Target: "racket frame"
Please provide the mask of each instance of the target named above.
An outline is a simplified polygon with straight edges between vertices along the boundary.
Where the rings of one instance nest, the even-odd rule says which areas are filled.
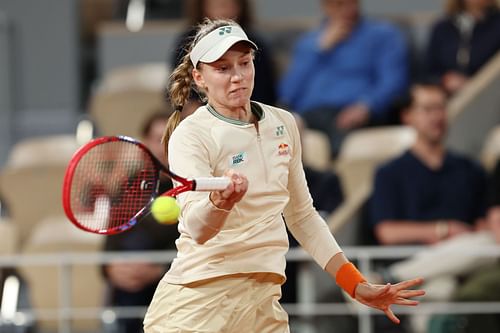
[[[75,152],[68,165],[63,182],[63,193],[62,198],[64,211],[69,220],[77,227],[85,231],[93,233],[109,235],[120,233],[131,228],[137,224],[138,220],[147,214],[152,203],[158,196],[170,196],[175,197],[179,194],[188,191],[196,190],[196,180],[192,179],[190,180],[182,177],[176,174],[163,165],[142,142],[127,136],[104,136],[92,140],[81,147]],[[154,183],[154,189],[147,204],[135,214],[127,223],[108,229],[100,230],[89,228],[79,222],[75,216],[71,208],[71,191],[72,183],[76,168],[81,160],[90,150],[99,145],[110,142],[125,142],[139,146],[151,159],[156,169]],[[165,173],[172,179],[182,184],[175,187],[159,195],[160,176],[161,172]]]

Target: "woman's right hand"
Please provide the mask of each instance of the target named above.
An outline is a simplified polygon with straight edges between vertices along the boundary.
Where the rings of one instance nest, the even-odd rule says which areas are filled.
[[[417,278],[415,279],[403,281],[396,284],[389,284],[383,285],[375,284],[371,284],[367,282],[359,283],[355,289],[355,299],[361,303],[376,309],[383,311],[390,320],[399,325],[400,320],[395,316],[391,308],[392,305],[411,306],[415,306],[419,304],[419,302],[410,298],[426,295],[424,290],[415,290],[412,288],[423,283],[423,278]]]
[[[226,210],[231,210],[235,204],[241,200],[247,191],[248,187],[248,180],[246,176],[232,169],[229,169],[224,172],[224,176],[229,178],[231,181],[229,185],[223,190],[219,191],[214,191],[210,193],[210,199],[214,205],[218,208]]]

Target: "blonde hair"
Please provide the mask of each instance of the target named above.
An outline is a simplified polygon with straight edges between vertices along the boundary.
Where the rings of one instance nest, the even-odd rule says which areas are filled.
[[[205,19],[202,23],[197,26],[196,34],[187,47],[187,51],[180,64],[174,70],[170,76],[169,80],[168,97],[174,110],[173,114],[169,118],[163,136],[162,141],[164,145],[165,153],[168,162],[168,142],[174,130],[179,124],[181,120],[181,113],[184,106],[189,99],[192,89],[203,99],[205,95],[194,83],[192,75],[193,66],[190,57],[190,52],[199,40],[211,32],[220,27],[230,25],[238,25],[233,20],[215,20]]]

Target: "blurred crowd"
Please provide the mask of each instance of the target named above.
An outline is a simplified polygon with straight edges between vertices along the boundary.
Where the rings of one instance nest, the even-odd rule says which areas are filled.
[[[444,15],[433,25],[417,75],[413,75],[410,41],[396,24],[364,15],[359,0],[319,0],[324,16],[318,19],[317,27],[297,38],[284,72],[280,73],[275,64],[272,45],[268,45],[255,26],[250,1],[226,0],[200,0],[189,2],[186,30],[179,35],[174,53],[167,55],[167,62],[175,67],[185,55],[185,45],[193,35],[195,26],[205,18],[232,18],[240,24],[259,47],[255,60],[256,78],[253,99],[264,103],[281,106],[295,114],[300,127],[321,131],[329,138],[332,163],[337,158],[345,136],[358,129],[376,126],[404,124],[415,129],[416,139],[413,145],[400,156],[380,166],[374,178],[373,193],[366,207],[367,217],[362,226],[365,243],[387,245],[421,245],[440,244],[420,256],[396,263],[384,263],[376,272],[391,282],[423,275],[430,289],[429,299],[440,300],[474,301],[500,299],[500,294],[492,295],[495,275],[500,277],[500,268],[492,258],[468,260],[459,254],[464,248],[485,246],[500,240],[499,195],[498,181],[488,181],[487,177],[500,178],[498,172],[488,176],[478,162],[448,150],[445,143],[447,130],[447,100],[467,85],[468,81],[500,50],[500,10],[493,0],[456,0],[448,2]],[[342,187],[333,169],[319,171],[305,165],[308,182],[317,208],[328,217],[343,200]],[[498,318],[468,316],[465,326],[463,317],[437,316],[426,320],[432,332],[492,332],[499,328]],[[287,269],[288,280],[284,288],[284,302],[296,301],[296,266],[290,262]],[[193,91],[188,107],[192,112],[204,102]],[[407,327],[418,326],[409,318]],[[150,14],[154,15],[154,0]],[[450,248],[457,258],[449,254]]]
[[[257,101],[282,107],[294,113],[301,132],[316,131],[327,137],[329,168],[319,170],[304,161],[307,180],[317,209],[328,219],[345,200],[342,182],[334,167],[347,136],[358,131],[386,126],[407,126],[415,132],[415,141],[402,153],[378,165],[372,183],[373,191],[362,207],[363,215],[356,245],[424,245],[426,249],[405,260],[378,263],[369,278],[396,281],[419,276],[426,278],[427,299],[435,301],[500,301],[500,266],[496,258],[477,258],[462,255],[469,249],[491,246],[500,243],[500,162],[489,172],[477,160],[450,150],[446,144],[448,127],[448,101],[461,92],[500,50],[500,9],[496,0],[449,0],[438,20],[433,23],[422,54],[412,54],[412,42],[397,23],[365,15],[360,0],[318,0],[323,14],[312,29],[295,38],[285,66],[279,67],[276,52],[256,24],[251,0],[213,0],[179,1],[145,0],[145,19],[170,19],[185,16],[185,29],[179,33],[174,50],[164,52],[168,68],[174,68],[185,55],[185,45],[193,36],[195,26],[205,18],[233,19],[240,24],[259,48],[255,56],[255,87],[252,98]],[[167,267],[145,263],[115,263],[101,269],[110,290],[107,303],[117,306],[145,306],[149,304],[155,288]],[[400,327],[388,327],[376,322],[384,332],[487,332],[500,332],[500,314],[482,315],[437,315],[424,318],[409,315]],[[103,250],[109,251],[133,251],[175,249],[176,227],[160,225],[148,218],[127,233],[107,237]],[[171,110],[166,100],[164,110],[146,110],[148,115],[141,124],[141,139],[164,161],[160,138]],[[297,267],[290,262],[287,269],[288,279],[283,290],[283,303],[295,302],[297,298],[296,281]],[[136,0],[117,1],[113,14],[115,20],[125,20]],[[141,331],[141,319],[124,319],[118,332],[137,333]],[[89,100],[96,75],[91,56],[85,66]],[[204,101],[193,91],[182,115],[194,112]],[[172,185],[166,179],[162,187],[167,188]],[[89,49],[96,42],[88,38]],[[356,332],[356,325],[345,330]],[[416,68],[413,59],[419,57]],[[291,246],[298,245],[290,238]]]

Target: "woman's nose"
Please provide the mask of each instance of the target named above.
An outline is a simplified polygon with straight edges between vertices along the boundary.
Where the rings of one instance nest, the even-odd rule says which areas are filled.
[[[234,81],[238,81],[242,79],[243,77],[242,71],[240,69],[236,68],[236,70],[235,68],[232,74],[232,80]]]

